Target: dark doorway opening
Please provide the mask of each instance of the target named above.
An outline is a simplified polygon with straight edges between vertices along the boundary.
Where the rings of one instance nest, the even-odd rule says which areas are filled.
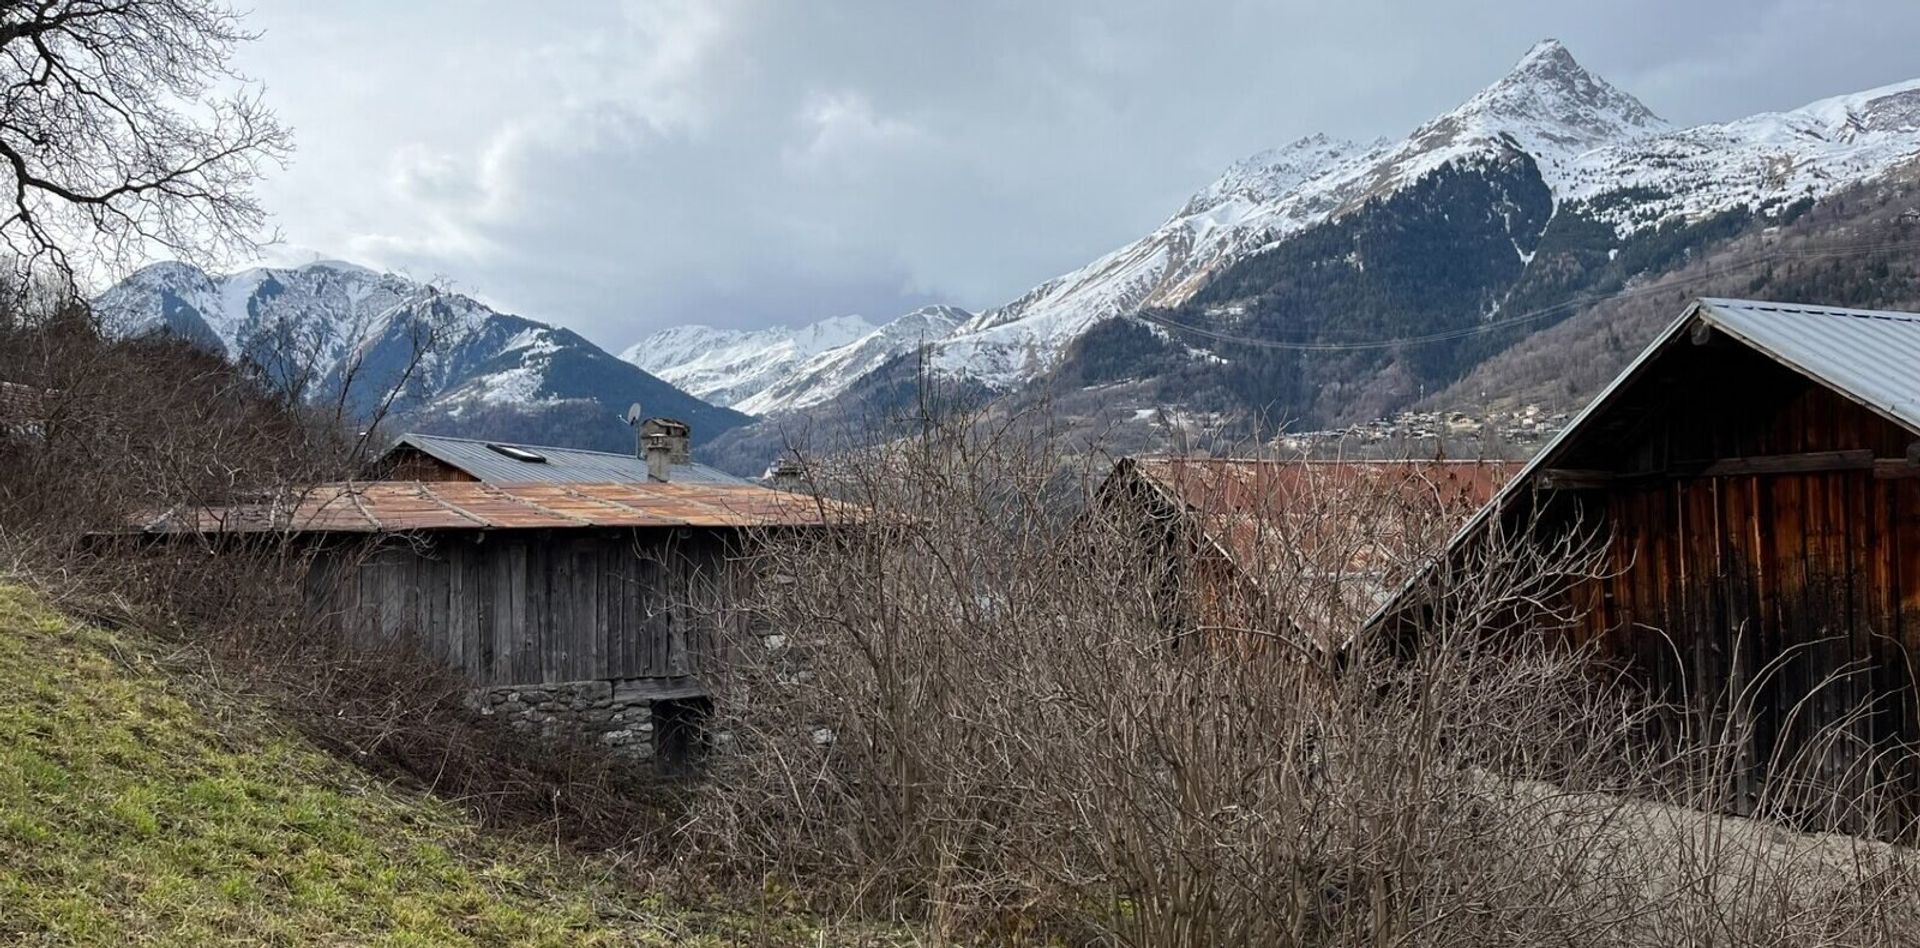
[[[711,700],[703,696],[656,700],[652,706],[656,763],[662,774],[683,775],[692,773],[705,755],[709,744],[706,733],[706,723],[711,714]]]

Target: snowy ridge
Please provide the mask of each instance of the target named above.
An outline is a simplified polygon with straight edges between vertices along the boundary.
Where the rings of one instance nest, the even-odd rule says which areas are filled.
[[[108,327],[120,333],[172,332],[237,359],[253,360],[271,381],[315,400],[341,399],[354,412],[367,413],[399,385],[396,410],[436,415],[456,421],[475,411],[518,412],[571,405],[612,426],[625,406],[637,399],[657,411],[686,418],[713,435],[746,419],[706,404],[604,351],[570,330],[494,310],[469,297],[351,264],[324,260],[291,269],[253,269],[219,277],[175,261],[147,266],[99,296],[94,307]]]
[[[957,307],[933,306],[917,309],[847,344],[823,351],[795,366],[783,379],[731,407],[754,415],[800,409],[819,404],[839,395],[861,378],[903,354],[945,338],[973,315]]]
[[[291,269],[256,268],[216,277],[184,263],[166,262],[146,266],[104,293],[95,301],[96,309],[112,331],[135,333],[165,328],[236,358],[247,354],[251,341],[271,342],[295,351],[317,376],[329,374],[362,341],[375,333],[378,323],[423,288],[402,278],[335,261],[322,261]]]
[[[620,353],[620,357],[701,398],[720,405],[737,406],[783,380],[812,357],[863,338],[878,328],[858,315],[831,318],[797,328],[783,326],[753,331],[727,330],[698,325],[674,327],[654,334]]]
[[[859,316],[836,317],[796,328],[778,327],[754,331],[725,330],[702,326],[679,326],[655,333],[621,353],[622,358],[708,401],[755,415],[793,410],[828,401],[869,372],[922,344],[942,340],[973,315],[954,307],[935,306],[918,309],[878,327]]]

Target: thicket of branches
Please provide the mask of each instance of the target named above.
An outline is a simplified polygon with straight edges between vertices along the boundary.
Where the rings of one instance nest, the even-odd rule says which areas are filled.
[[[1083,476],[1062,475],[1061,456],[1047,438],[960,424],[844,459],[821,482],[864,513],[831,536],[769,538],[727,660],[714,670],[716,751],[682,830],[689,864],[822,908],[915,919],[941,939],[1138,945],[1890,944],[1920,936],[1920,871],[1903,852],[1875,844],[1793,836],[1676,805],[1710,801],[1729,751],[1709,740],[1652,746],[1642,739],[1652,722],[1676,712],[1595,671],[1592,656],[1552,634],[1571,614],[1526,610],[1597,567],[1598,535],[1572,529],[1545,546],[1487,540],[1445,584],[1446,607],[1411,654],[1325,633],[1356,628],[1374,601],[1336,588],[1379,581],[1368,562],[1430,554],[1459,514],[1405,489],[1323,483],[1246,514],[1256,586],[1196,582],[1205,552],[1175,544],[1144,556],[1142,527]]]
[[[406,646],[320,636],[302,595],[310,538],[150,540],[124,533],[141,512],[282,496],[356,471],[368,439],[270,378],[176,342],[103,337],[66,282],[14,278],[0,320],[0,564],[90,617],[137,626],[179,647],[187,673],[273,701],[340,754],[420,781],[504,821],[549,823],[557,836],[676,856],[681,878],[788,905],[911,919],[940,940],[1152,946],[1892,944],[1920,941],[1920,873],[1908,852],[1852,840],[1789,835],[1683,806],[1719,802],[1739,741],[1704,729],[1650,744],[1649,725],[1687,712],[1651,702],[1552,634],[1566,616],[1530,608],[1595,568],[1595,537],[1573,531],[1542,547],[1491,536],[1437,590],[1445,603],[1410,648],[1380,648],[1352,634],[1391,573],[1429,556],[1460,511],[1395,486],[1319,484],[1216,526],[1249,532],[1237,578],[1220,582],[1219,560],[1179,524],[1136,518],[1033,424],[993,429],[920,417],[917,436],[847,453],[815,482],[858,510],[836,531],[767,536],[705,605],[729,636],[706,669],[715,705],[706,770],[669,807],[596,756],[528,743],[467,713],[464,681]],[[248,187],[288,147],[283,130],[227,69],[240,21],[215,0],[45,0],[0,5],[0,172],[9,181],[0,237],[16,275],[113,265],[158,247],[191,258],[248,249],[262,217]]]

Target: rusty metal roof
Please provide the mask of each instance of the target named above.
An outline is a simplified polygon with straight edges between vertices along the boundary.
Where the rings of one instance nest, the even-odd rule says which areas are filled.
[[[388,453],[411,447],[487,483],[589,483],[646,482],[650,479],[646,462],[637,455],[559,447],[472,439],[409,432],[400,436]],[[750,482],[700,463],[676,463],[670,467],[669,482],[744,485]],[[492,446],[497,445],[521,454],[537,457],[538,461],[521,460]],[[684,425],[671,419],[659,419],[671,424]]]
[[[851,508],[803,495],[754,486],[662,483],[532,484],[385,481],[320,485],[283,499],[167,513],[136,524],[141,531],[153,533],[378,533],[419,531],[671,527],[736,528],[826,525],[850,520]]]
[[[1287,602],[1295,627],[1325,644],[1341,636],[1372,610],[1459,525],[1494,496],[1521,462],[1493,460],[1286,461],[1197,458],[1142,458],[1123,461],[1194,526],[1197,540],[1211,549],[1257,595],[1275,594]]]
[[[1262,460],[1172,457],[1144,457],[1133,460],[1140,473],[1190,509],[1213,514],[1244,513],[1278,509],[1301,499],[1312,490],[1384,485],[1405,496],[1431,495],[1443,500],[1467,502],[1477,508],[1491,498],[1522,462],[1499,460]]]

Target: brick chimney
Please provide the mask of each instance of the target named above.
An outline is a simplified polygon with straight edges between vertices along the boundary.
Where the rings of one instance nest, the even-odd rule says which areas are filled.
[[[668,437],[662,434],[648,434],[643,436],[643,456],[647,465],[649,480],[654,482],[665,483],[670,480],[672,447]]]

